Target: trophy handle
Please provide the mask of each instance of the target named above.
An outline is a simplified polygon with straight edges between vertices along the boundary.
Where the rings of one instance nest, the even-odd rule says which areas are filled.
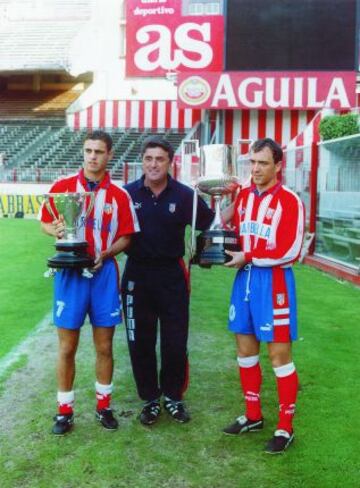
[[[55,220],[57,220],[59,217],[55,214],[50,202],[51,194],[44,194],[44,202],[47,209],[50,214],[53,218]]]
[[[95,200],[95,196],[94,192],[86,192],[85,195],[85,197],[89,197],[89,201],[90,200],[88,208],[85,211],[85,216],[84,214],[85,219],[89,216],[94,206]]]

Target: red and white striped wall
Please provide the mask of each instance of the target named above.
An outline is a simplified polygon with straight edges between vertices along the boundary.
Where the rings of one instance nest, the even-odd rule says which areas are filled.
[[[320,140],[319,125],[321,121],[325,116],[335,114],[339,112],[331,109],[322,109],[314,115],[314,116],[306,126],[287,144],[287,149],[289,149],[306,146],[310,146],[313,142],[318,143]],[[340,113],[348,113],[354,110],[358,112],[358,109],[345,110]]]
[[[169,129],[188,130],[201,120],[202,115],[201,110],[191,109],[177,109],[177,101],[141,101],[119,100],[107,101],[101,100],[86,109],[67,115],[67,124],[72,129],[118,128],[125,129],[131,128],[140,130],[147,129]],[[225,144],[236,144],[239,139],[256,139],[264,137],[274,138],[280,145],[285,146],[303,131],[315,116],[316,112],[312,110],[226,110],[225,115]]]
[[[88,129],[100,128],[143,129],[158,129],[171,128],[181,130],[191,129],[197,122],[201,120],[201,111],[190,109],[177,109],[177,101],[140,101],[120,100],[106,101],[102,100],[97,102],[92,106],[72,114],[67,114],[67,125],[74,130],[85,128]]]
[[[255,140],[259,138],[269,137],[277,141],[281,146],[285,146],[291,140],[304,130],[317,113],[313,110],[302,111],[298,110],[241,110],[237,111],[225,111],[225,143],[229,144],[236,143],[238,139],[250,139]],[[248,148],[244,147],[245,153]]]

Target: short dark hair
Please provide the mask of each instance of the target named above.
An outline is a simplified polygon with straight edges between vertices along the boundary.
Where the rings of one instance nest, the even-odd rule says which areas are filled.
[[[283,152],[281,146],[271,138],[262,138],[264,139],[259,139],[254,142],[253,143],[250,148],[250,151],[256,153],[262,150],[266,147],[268,147],[272,153],[273,157],[275,163],[277,163],[283,159]]]
[[[174,150],[172,145],[164,138],[158,135],[152,135],[148,137],[142,142],[141,149],[141,156],[143,157],[144,154],[148,148],[153,148],[160,147],[165,151],[167,152],[169,157],[170,161],[172,161],[174,156]]]
[[[95,130],[95,131],[87,133],[84,139],[84,143],[88,140],[98,140],[102,141],[106,144],[108,152],[112,151],[113,142],[112,138],[107,132],[100,130]]]

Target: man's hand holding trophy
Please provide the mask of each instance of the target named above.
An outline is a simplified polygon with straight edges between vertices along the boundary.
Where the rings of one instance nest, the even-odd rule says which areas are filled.
[[[48,211],[54,219],[54,230],[56,239],[55,246],[57,254],[47,261],[49,271],[44,275],[51,276],[58,268],[67,268],[78,269],[82,272],[83,276],[89,277],[93,276],[90,271],[94,266],[94,259],[87,252],[88,243],[85,239],[78,236],[80,227],[85,228],[85,221],[92,211],[95,196],[93,192],[74,193],[68,192],[66,193],[52,193],[44,194],[44,202]]]
[[[223,222],[221,214],[221,203],[224,196],[232,194],[238,190],[243,182],[240,178],[239,172],[238,159],[238,147],[225,144],[212,144],[200,146],[200,160],[199,169],[195,185],[194,206],[191,245],[192,263],[197,264],[201,267],[209,268],[213,265],[222,265],[232,260],[232,256],[226,252],[239,252],[240,248],[238,238],[235,233],[227,224]],[[197,236],[195,245],[196,199],[197,192],[201,192],[210,196],[214,199],[215,209],[215,216],[210,228]]]

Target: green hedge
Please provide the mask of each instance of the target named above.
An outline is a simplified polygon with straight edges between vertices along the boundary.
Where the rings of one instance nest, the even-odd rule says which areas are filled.
[[[355,134],[359,133],[358,115],[350,113],[351,114],[337,115],[333,115],[325,116],[321,121],[319,126],[319,130],[322,140],[327,140],[334,139]]]

